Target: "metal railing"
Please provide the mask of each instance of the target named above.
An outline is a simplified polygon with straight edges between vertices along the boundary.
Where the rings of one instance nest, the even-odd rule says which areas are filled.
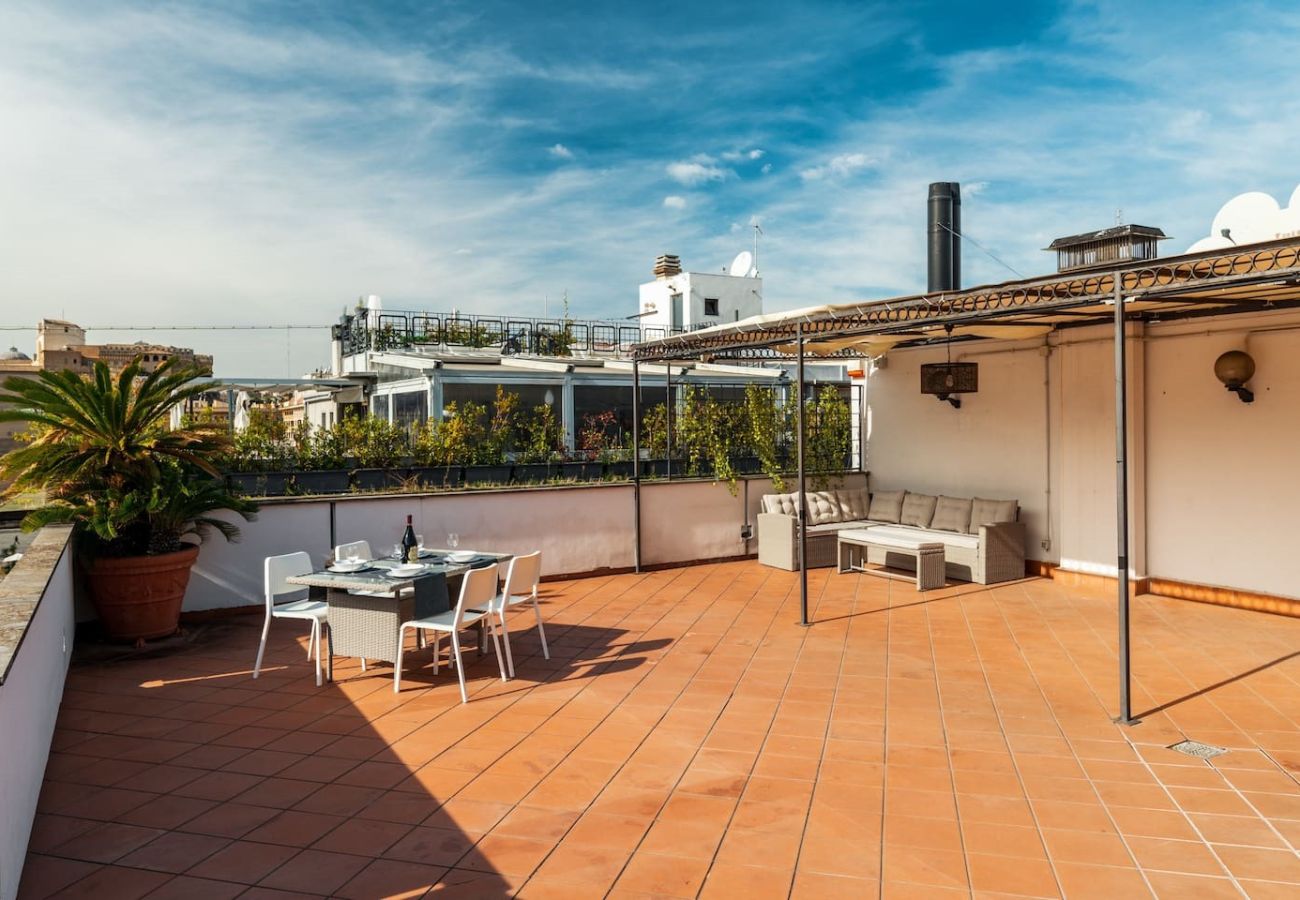
[[[345,354],[419,348],[462,348],[495,350],[505,355],[580,356],[620,357],[629,355],[635,344],[687,333],[705,326],[687,329],[648,325],[632,320],[613,320],[503,316],[395,310],[371,311],[360,310],[346,316],[337,327]]]
[[[557,356],[623,356],[637,343],[683,333],[683,329],[671,329],[625,321],[543,318],[386,310],[374,313],[360,311],[346,317],[339,327],[345,353],[428,347],[491,349],[507,355],[526,354]]]

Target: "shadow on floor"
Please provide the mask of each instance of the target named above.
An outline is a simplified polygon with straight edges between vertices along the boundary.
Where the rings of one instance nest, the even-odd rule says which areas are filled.
[[[84,896],[232,897],[274,889],[307,896],[374,897],[511,897],[540,860],[520,861],[531,847],[528,822],[511,828],[508,804],[461,797],[462,788],[504,751],[488,739],[519,740],[525,735],[491,731],[490,722],[518,694],[538,685],[633,669],[646,662],[636,655],[662,648],[667,641],[618,642],[624,632],[606,628],[555,628],[551,661],[543,659],[534,629],[511,630],[517,679],[502,684],[493,655],[464,651],[470,704],[460,705],[455,673],[445,663],[434,676],[430,649],[408,650],[401,695],[392,692],[392,667],[383,663],[362,674],[356,661],[335,658],[335,682],[317,688],[300,623],[274,622],[261,677],[250,677],[261,617],[235,617],[192,627],[183,635],[141,650],[82,640],[68,677],[19,897]],[[500,872],[495,859],[510,859],[512,871]],[[487,848],[480,841],[491,828],[496,841]],[[473,748],[458,743],[472,733]]]

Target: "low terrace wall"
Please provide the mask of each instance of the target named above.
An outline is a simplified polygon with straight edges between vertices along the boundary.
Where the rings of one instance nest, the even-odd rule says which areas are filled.
[[[69,542],[70,528],[52,527],[41,530],[21,560],[0,583],[0,900],[16,897],[71,652],[74,626],[73,571]]]
[[[215,537],[204,545],[195,567],[184,606],[188,612],[262,604],[263,558],[302,550],[320,562],[335,544],[365,539],[376,554],[387,553],[400,538],[407,514],[429,546],[443,546],[450,531],[460,535],[460,548],[520,553],[542,550],[543,576],[571,576],[610,570],[626,570],[634,567],[634,489],[629,482],[511,489],[325,498],[284,498],[264,501],[256,522],[241,524],[242,540],[231,545]],[[754,523],[763,495],[775,490],[767,477],[741,478],[733,496],[726,484],[703,480],[661,481],[642,484],[642,564],[648,566],[676,564],[749,555],[757,545],[742,538],[742,526]],[[840,480],[845,486],[864,487],[866,475],[854,472]]]

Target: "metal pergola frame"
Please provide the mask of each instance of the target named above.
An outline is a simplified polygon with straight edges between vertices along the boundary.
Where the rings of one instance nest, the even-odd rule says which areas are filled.
[[[1129,589],[1128,372],[1125,334],[1127,322],[1150,322],[1300,307],[1300,237],[1224,249],[955,291],[805,309],[769,315],[638,344],[633,349],[633,428],[635,565],[641,571],[639,392],[639,364],[692,360],[742,360],[794,358],[797,373],[798,523],[801,625],[809,625],[806,538],[803,396],[805,356],[823,342],[837,342],[825,356],[856,357],[872,355],[872,339],[888,338],[886,350],[923,346],[942,340],[1014,340],[1014,328],[1023,327],[1037,334],[1090,325],[1112,325],[1114,346],[1119,690],[1118,723],[1132,725]]]

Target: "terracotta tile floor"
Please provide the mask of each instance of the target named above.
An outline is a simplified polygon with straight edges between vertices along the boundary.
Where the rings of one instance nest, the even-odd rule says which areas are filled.
[[[796,626],[796,577],[748,562],[545,584],[550,662],[521,615],[514,643],[519,679],[502,684],[489,657],[470,666],[472,701],[462,707],[447,668],[433,678],[426,653],[413,653],[401,695],[392,694],[391,668],[339,662],[339,682],[317,689],[296,623],[275,623],[268,670],[257,682],[248,677],[260,620],[243,617],[196,629],[184,651],[76,667],[70,673],[21,889],[24,897],[417,897],[850,897],[1298,897],[1300,885],[1300,621],[1158,598],[1134,604],[1137,727],[1112,725],[1116,691],[1112,599],[1035,579],[990,590],[964,585],[918,595],[908,584],[814,572],[815,628]],[[1210,763],[1165,748],[1186,736],[1232,749]]]

